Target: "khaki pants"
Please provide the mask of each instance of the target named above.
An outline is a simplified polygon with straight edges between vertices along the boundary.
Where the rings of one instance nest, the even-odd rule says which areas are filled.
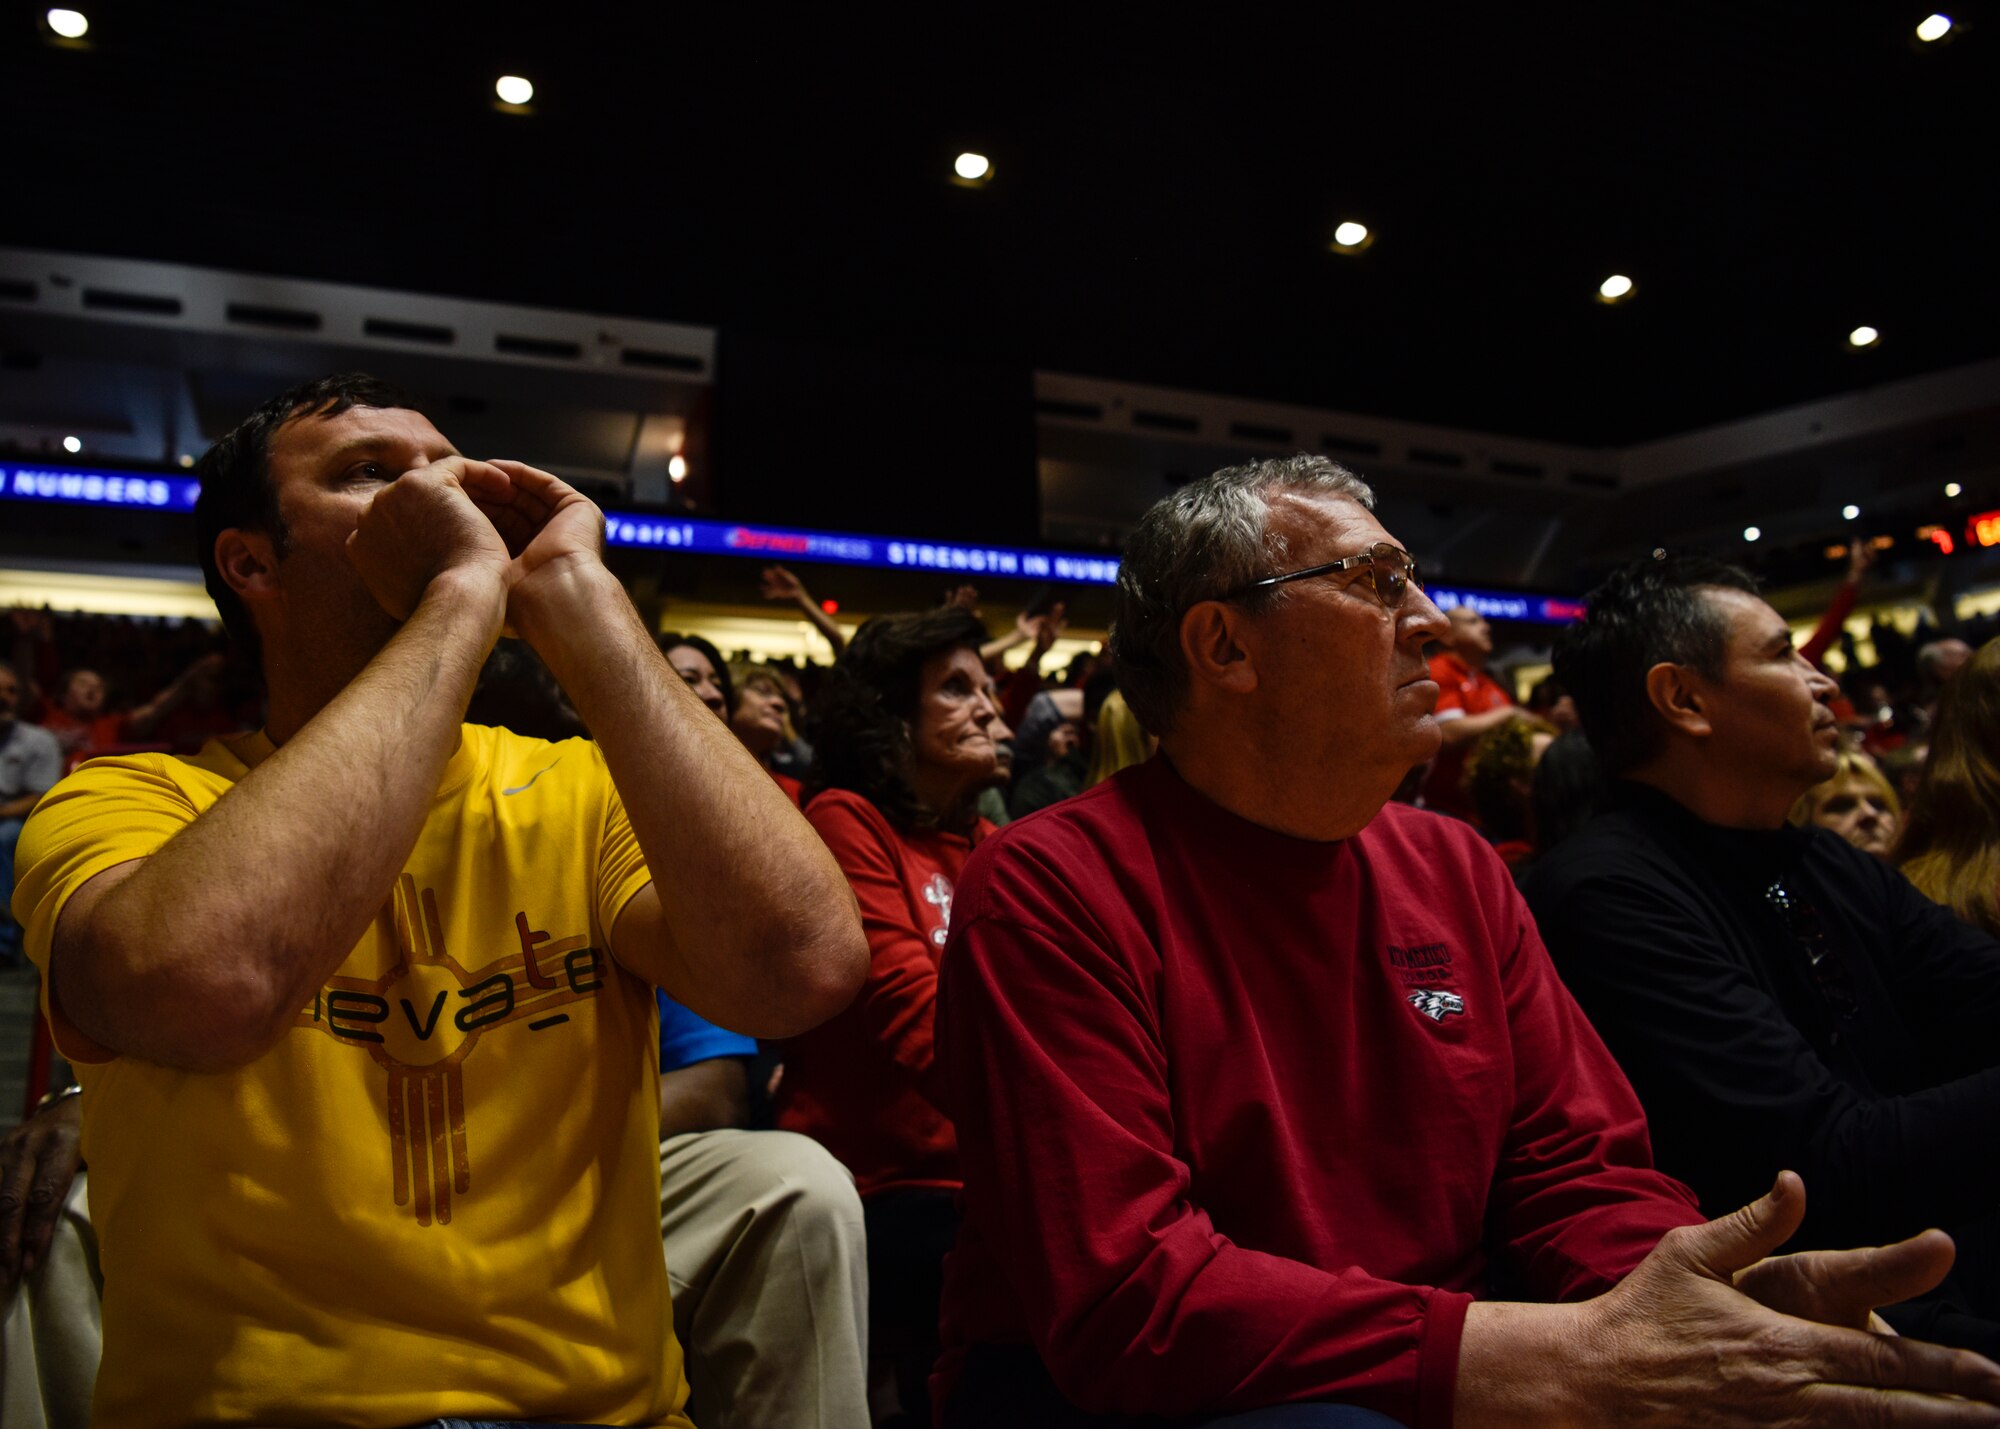
[[[724,1130],[677,1135],[661,1143],[662,1233],[671,1284],[676,1334],[686,1353],[692,1395],[688,1414],[701,1429],[866,1429],[869,1423],[866,1388],[868,1286],[862,1210],[850,1173],[817,1142],[791,1132]]]
[[[661,1233],[673,1296],[676,1334],[686,1353],[696,1423],[706,1429],[863,1429],[869,1424],[865,1388],[867,1291],[865,1242],[860,1204],[849,1173],[814,1141],[788,1133],[721,1130],[675,1136],[662,1144]],[[15,1289],[0,1329],[0,1429],[86,1429],[101,1340],[99,1309],[101,1278],[87,1205],[87,1176],[77,1176],[44,1263]]]

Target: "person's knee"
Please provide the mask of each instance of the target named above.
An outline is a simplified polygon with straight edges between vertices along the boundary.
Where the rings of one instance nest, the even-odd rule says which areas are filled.
[[[851,1173],[817,1141],[789,1131],[754,1132],[760,1142],[759,1163],[773,1185],[774,1198],[788,1206],[789,1214],[852,1229],[858,1236],[862,1223],[862,1208]]]

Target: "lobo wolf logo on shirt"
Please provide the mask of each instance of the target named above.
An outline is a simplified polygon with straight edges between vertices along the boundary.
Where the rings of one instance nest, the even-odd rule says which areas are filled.
[[[1465,1006],[1463,1000],[1458,994],[1438,989],[1419,989],[1406,994],[1406,1000],[1421,1013],[1436,1022],[1441,1022],[1451,1016],[1464,1014]]]
[[[931,931],[931,940],[940,950],[947,942],[953,893],[953,884],[941,874],[933,874],[922,890],[923,900],[939,909],[940,921]]]

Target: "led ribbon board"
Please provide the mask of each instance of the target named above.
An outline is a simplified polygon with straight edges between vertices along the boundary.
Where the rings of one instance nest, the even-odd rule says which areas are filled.
[[[8,499],[185,512],[192,512],[200,483],[185,477],[68,466],[34,464],[0,463],[0,496]]]
[[[1540,624],[1568,624],[1582,618],[1586,608],[1582,601],[1534,594],[1426,586],[1426,593],[1438,608],[1447,611],[1460,606],[1471,608],[1488,619]]]
[[[913,540],[905,538],[816,531],[607,510],[607,542],[613,546],[703,554],[933,572],[953,576],[1007,578],[1073,584],[1110,585],[1116,581],[1116,558],[1051,550]],[[0,462],[0,499],[192,512],[200,483],[191,477],[63,465]],[[1536,594],[1435,587],[1428,592],[1439,608],[1467,605],[1491,619],[1536,624],[1568,624],[1583,615],[1581,602]]]
[[[896,537],[810,531],[715,521],[607,512],[607,540],[614,545],[684,550],[697,553],[929,571],[951,574],[1108,585],[1115,582],[1118,562],[1113,558],[1034,549],[922,541]]]

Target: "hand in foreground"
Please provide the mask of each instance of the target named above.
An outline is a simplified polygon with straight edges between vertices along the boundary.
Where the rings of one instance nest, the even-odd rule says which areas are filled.
[[[58,1219],[80,1164],[80,1096],[62,1097],[10,1131],[0,1143],[0,1292],[10,1291],[22,1276],[44,1261]]]
[[[494,500],[513,485],[506,474],[493,465],[455,456],[405,473],[378,490],[347,541],[347,554],[380,605],[398,621],[410,618],[434,578],[452,571],[485,572],[504,580],[510,554],[491,520],[483,517],[475,500]]]
[[[477,491],[473,498],[503,537],[512,560],[511,585],[515,588],[553,567],[579,561],[601,563],[605,540],[605,520],[596,504],[554,475],[516,461],[498,460],[490,463],[509,479],[509,489],[497,496]]]
[[[1921,1293],[1935,1285],[1950,1265],[1949,1240],[1934,1231],[1886,1248],[1765,1258],[1796,1231],[1805,1210],[1805,1188],[1797,1176],[1785,1171],[1767,1197],[1705,1225],[1673,1230],[1616,1289],[1580,1306],[1587,1410],[1597,1423],[1693,1425],[1787,1424],[1955,1426],[2000,1424],[2000,1368],[1978,1355],[1860,1330],[1875,1305]]]
[[[503,538],[509,555],[507,629],[521,634],[523,610],[566,573],[593,566],[601,568],[605,539],[605,520],[599,507],[556,476],[519,462],[498,459],[490,464],[505,475],[509,485],[500,493],[476,493],[475,500]]]
[[[1768,1308],[1783,1314],[1823,1324],[1892,1335],[1897,1333],[1873,1313],[1880,1307],[1900,1303],[1933,1289],[1950,1269],[1955,1253],[1951,1237],[1935,1228],[1892,1245],[1839,1251],[1812,1251],[1766,1258],[1735,1275],[1735,1287]]]

